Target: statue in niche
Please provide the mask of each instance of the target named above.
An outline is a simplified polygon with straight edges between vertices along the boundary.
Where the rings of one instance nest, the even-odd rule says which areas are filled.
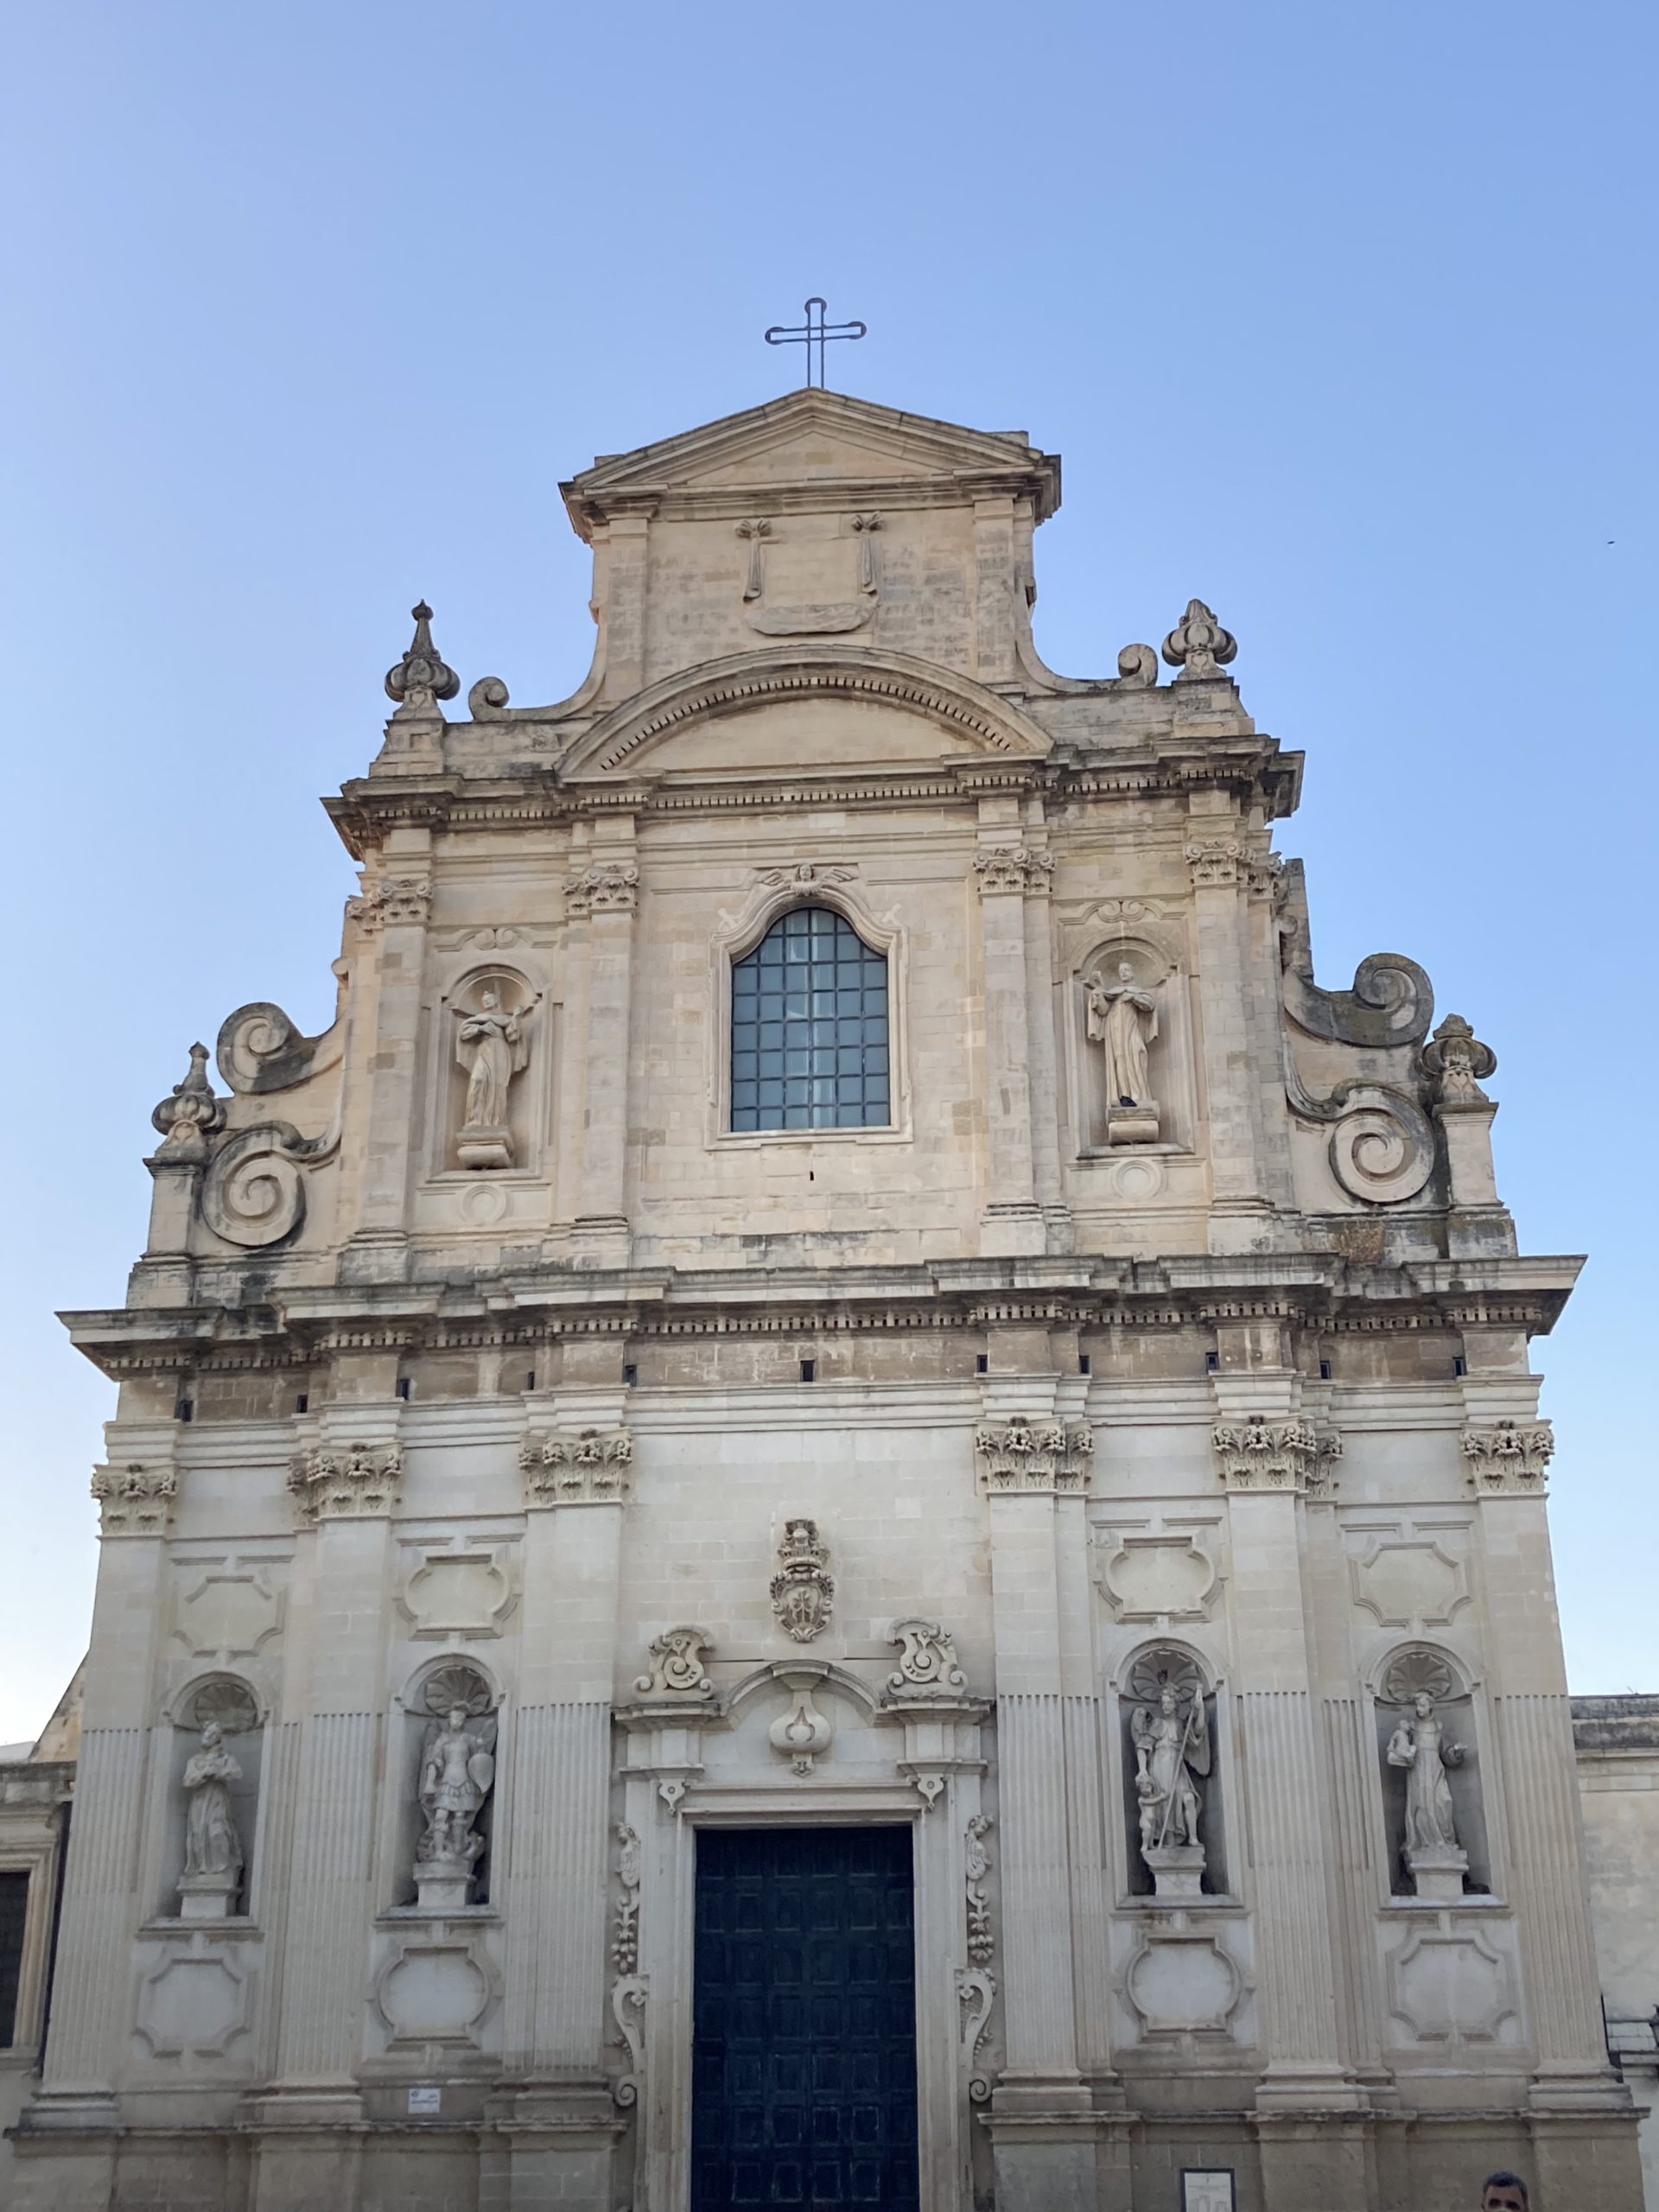
[[[1405,1846],[1408,1864],[1418,1853],[1433,1856],[1460,1852],[1447,1769],[1462,1764],[1464,1749],[1447,1741],[1427,1690],[1417,1691],[1410,1715],[1402,1717],[1392,1733],[1386,1753],[1389,1765],[1407,1770]]]
[[[455,1058],[468,1077],[457,1148],[461,1165],[473,1168],[510,1167],[514,1164],[512,1141],[507,1125],[509,1088],[512,1076],[523,1071],[529,1053],[521,1015],[506,1008],[494,987],[482,989],[476,1011],[461,1011]]]
[[[1137,1758],[1137,1796],[1157,1808],[1155,1844],[1197,1846],[1200,1800],[1195,1777],[1208,1776],[1211,1764],[1203,1697],[1194,1690],[1185,1719],[1180,1713],[1179,1692],[1167,1682],[1160,1691],[1157,1714],[1144,1706],[1136,1709],[1130,1728]],[[1143,1779],[1152,1784],[1149,1798],[1140,1789]]]
[[[223,1916],[238,1885],[245,1859],[232,1810],[230,1787],[242,1779],[241,1766],[224,1748],[220,1725],[209,1719],[200,1730],[200,1748],[187,1762],[181,1782],[187,1802],[184,1863],[179,1886],[186,1918]]]
[[[474,1826],[493,1783],[496,1722],[493,1713],[470,1717],[466,1705],[456,1703],[428,1726],[423,1747],[417,1796],[428,1826],[416,1850],[415,1874],[421,1904],[442,1910],[467,1904],[474,1867],[486,1846]]]
[[[1138,985],[1132,963],[1123,959],[1117,965],[1117,982],[1109,984],[1097,976],[1088,985],[1087,1036],[1103,1048],[1108,1096],[1108,1141],[1113,1143],[1155,1141],[1159,1133],[1159,1108],[1150,1091],[1147,1049],[1160,1033],[1155,994]]]

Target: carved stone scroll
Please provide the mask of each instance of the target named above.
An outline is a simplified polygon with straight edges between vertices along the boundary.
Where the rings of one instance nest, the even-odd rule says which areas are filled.
[[[237,1095],[259,1094],[293,1087],[309,1075],[321,1038],[302,1036],[283,1009],[272,1002],[251,1002],[235,1010],[221,1024],[215,1046],[215,1061],[223,1081]]]
[[[912,1694],[933,1692],[954,1697],[966,1689],[967,1679],[957,1662],[952,1637],[940,1624],[918,1618],[895,1621],[887,1641],[902,1648],[898,1668],[887,1681],[890,1692]]]
[[[633,1688],[639,1696],[652,1698],[671,1697],[707,1700],[715,1697],[715,1683],[703,1670],[702,1655],[714,1645],[708,1630],[685,1624],[666,1630],[650,1643],[650,1670],[637,1678]]]

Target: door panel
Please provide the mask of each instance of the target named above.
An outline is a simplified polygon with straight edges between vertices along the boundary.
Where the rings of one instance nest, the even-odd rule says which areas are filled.
[[[748,2206],[877,2207],[904,2212],[918,2202],[912,1844],[909,1828],[898,1827],[700,1831],[697,1840],[693,2066],[692,2212],[721,2212]]]

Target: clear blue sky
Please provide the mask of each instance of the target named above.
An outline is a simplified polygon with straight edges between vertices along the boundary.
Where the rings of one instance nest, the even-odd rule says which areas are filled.
[[[235,1004],[270,997],[308,1028],[327,1020],[348,862],[315,800],[369,760],[417,594],[462,682],[499,672],[520,703],[563,696],[588,664],[587,563],[558,506],[556,481],[589,461],[767,398],[799,371],[759,335],[816,291],[872,331],[831,358],[842,389],[982,428],[1021,428],[1065,458],[1066,506],[1039,538],[1040,649],[1063,671],[1109,674],[1125,640],[1158,640],[1195,593],[1239,636],[1236,675],[1258,723],[1308,753],[1306,805],[1279,842],[1307,861],[1321,978],[1342,986],[1367,950],[1408,951],[1499,1052],[1498,1173],[1529,1250],[1593,1255],[1566,1321],[1536,1351],[1560,1436],[1552,1510],[1572,1676],[1580,1690],[1659,1689],[1652,1566],[1652,1103],[1655,233],[1650,101],[1659,43],[1651,0],[1392,4],[697,6],[99,4],[16,10],[9,24],[0,385],[12,1012],[4,1143],[6,1535],[0,1739],[38,1727],[84,1644],[95,1548],[86,1481],[113,1393],[64,1343],[52,1309],[118,1302],[148,1216],[149,1111]]]

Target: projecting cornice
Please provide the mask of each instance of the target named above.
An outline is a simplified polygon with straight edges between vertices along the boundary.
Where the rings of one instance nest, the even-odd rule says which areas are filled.
[[[1403,1268],[1352,1267],[1333,1253],[1128,1260],[1079,1256],[938,1262],[911,1268],[587,1271],[553,1269],[493,1277],[461,1289],[442,1281],[272,1287],[269,1303],[251,1311],[204,1305],[60,1313],[76,1346],[108,1375],[286,1366],[351,1351],[435,1349],[600,1337],[653,1338],[850,1332],[896,1333],[1014,1326],[1178,1328],[1266,1319],[1344,1334],[1499,1326],[1548,1333],[1584,1262],[1573,1256],[1422,1263]]]

